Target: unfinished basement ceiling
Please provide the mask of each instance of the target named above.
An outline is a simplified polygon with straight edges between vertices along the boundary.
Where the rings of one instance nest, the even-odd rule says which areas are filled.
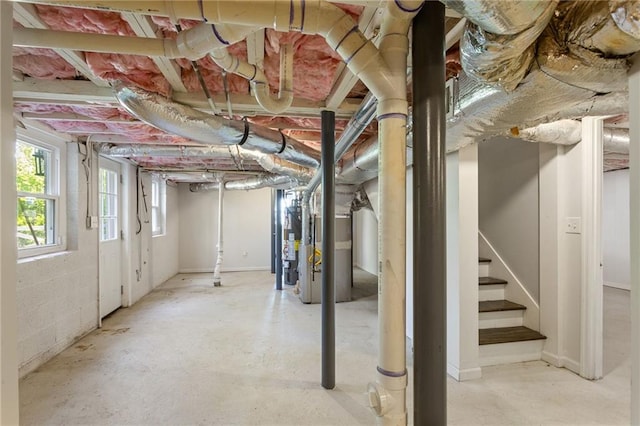
[[[262,68],[272,91],[277,90],[280,80],[280,55],[284,45],[291,44],[293,52],[293,103],[282,114],[267,113],[253,98],[248,80],[233,74],[226,74],[208,55],[193,62],[185,58],[170,59],[166,57],[80,51],[61,48],[13,47],[15,116],[25,128],[47,133],[54,132],[67,140],[109,144],[137,144],[199,146],[200,142],[170,133],[140,121],[120,106],[111,87],[116,81],[157,94],[208,113],[240,119],[274,129],[319,151],[320,131],[319,111],[328,108],[336,111],[338,132],[342,131],[369,90],[347,69],[337,53],[328,46],[323,37],[295,32],[284,33],[266,29],[252,33],[244,40],[229,46],[229,53]],[[146,39],[176,39],[180,31],[187,31],[201,22],[192,20],[172,20],[161,16],[17,2],[14,6],[14,27],[16,32],[31,28],[65,32],[99,34]],[[210,171],[243,172],[263,172],[264,168],[254,159],[235,157],[231,151],[228,156],[206,158],[139,156],[134,159],[142,167],[152,170],[205,172]],[[382,0],[333,3],[354,19],[365,36],[375,41],[387,1]],[[462,72],[459,46],[455,39],[447,53],[447,78],[455,77]],[[628,167],[626,154],[615,152],[605,154],[605,170]],[[354,153],[378,131],[374,120],[359,137],[354,147]],[[449,10],[446,25],[446,32],[454,32],[461,16]],[[625,119],[607,121],[606,126],[625,127]],[[211,101],[207,100],[206,92],[211,94]]]

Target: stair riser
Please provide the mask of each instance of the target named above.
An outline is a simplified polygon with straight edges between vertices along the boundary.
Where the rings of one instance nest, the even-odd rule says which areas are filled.
[[[498,300],[505,299],[504,292],[504,284],[497,284],[493,285],[485,285],[479,286],[479,301]]]
[[[523,310],[513,310],[509,311],[489,312],[483,312],[479,313],[479,329],[522,326],[523,324]]]
[[[479,345],[480,366],[486,366],[513,363],[537,360],[541,359],[544,340],[534,340],[530,341],[486,345]]]
[[[479,277],[486,277],[490,276],[489,273],[489,264],[487,263],[480,263],[479,266]]]

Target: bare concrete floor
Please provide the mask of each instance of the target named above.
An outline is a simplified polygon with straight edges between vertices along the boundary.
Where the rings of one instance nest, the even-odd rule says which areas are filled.
[[[375,420],[365,405],[364,392],[367,383],[374,378],[377,347],[376,282],[363,280],[354,293],[357,300],[337,305],[336,368],[336,389],[329,391],[320,387],[320,306],[302,304],[290,287],[281,292],[273,290],[273,276],[267,272],[224,273],[223,287],[212,288],[210,274],[178,275],[161,286],[133,307],[120,310],[104,321],[103,328],[94,332],[21,381],[20,387],[21,423],[25,425],[55,424],[76,425],[103,424],[136,425],[212,424],[220,425],[371,425]],[[542,361],[483,369],[483,379],[462,383],[448,380],[448,415],[450,424],[622,424],[629,422],[629,368],[628,345],[628,293],[607,288],[605,305],[614,304],[616,316],[606,315],[605,379],[597,382],[585,381],[569,371],[551,367]]]

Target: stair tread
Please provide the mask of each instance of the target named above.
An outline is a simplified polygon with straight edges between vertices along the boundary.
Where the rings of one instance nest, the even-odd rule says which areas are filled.
[[[527,308],[525,306],[508,300],[491,300],[487,301],[479,301],[479,312],[494,312],[505,311],[520,310],[524,310]]]
[[[493,277],[480,277],[479,280],[479,285],[484,285],[503,284],[507,284],[508,282],[502,279]]]
[[[543,335],[536,331],[523,326],[518,326],[514,327],[479,329],[479,344],[483,345],[505,343],[538,340],[546,339],[546,336]]]
[[[479,257],[479,263],[491,263],[491,259],[482,257]]]

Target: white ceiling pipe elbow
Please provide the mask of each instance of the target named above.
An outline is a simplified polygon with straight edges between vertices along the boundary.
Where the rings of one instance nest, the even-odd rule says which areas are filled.
[[[291,44],[281,45],[280,58],[280,66],[279,87],[278,98],[272,96],[268,83],[265,76],[265,81],[254,80],[252,83],[254,90],[256,99],[261,106],[266,110],[275,114],[279,114],[285,111],[291,104],[293,100],[293,49]],[[262,77],[264,74],[261,69]]]
[[[291,45],[286,44],[281,46],[280,67],[280,89],[277,97],[272,95],[270,89],[266,76],[261,68],[240,59],[230,54],[226,48],[219,48],[211,51],[210,56],[215,63],[226,71],[240,76],[250,81],[253,88],[257,102],[267,111],[276,114],[280,114],[290,107],[293,100],[293,50]]]
[[[214,49],[223,48],[236,43],[244,39],[249,35],[256,31],[256,27],[237,25],[220,24],[214,25],[212,24],[202,23],[192,28],[181,32],[177,36],[174,44],[176,52],[172,52],[175,56],[166,55],[170,58],[184,57],[190,60],[196,60],[205,56]]]

